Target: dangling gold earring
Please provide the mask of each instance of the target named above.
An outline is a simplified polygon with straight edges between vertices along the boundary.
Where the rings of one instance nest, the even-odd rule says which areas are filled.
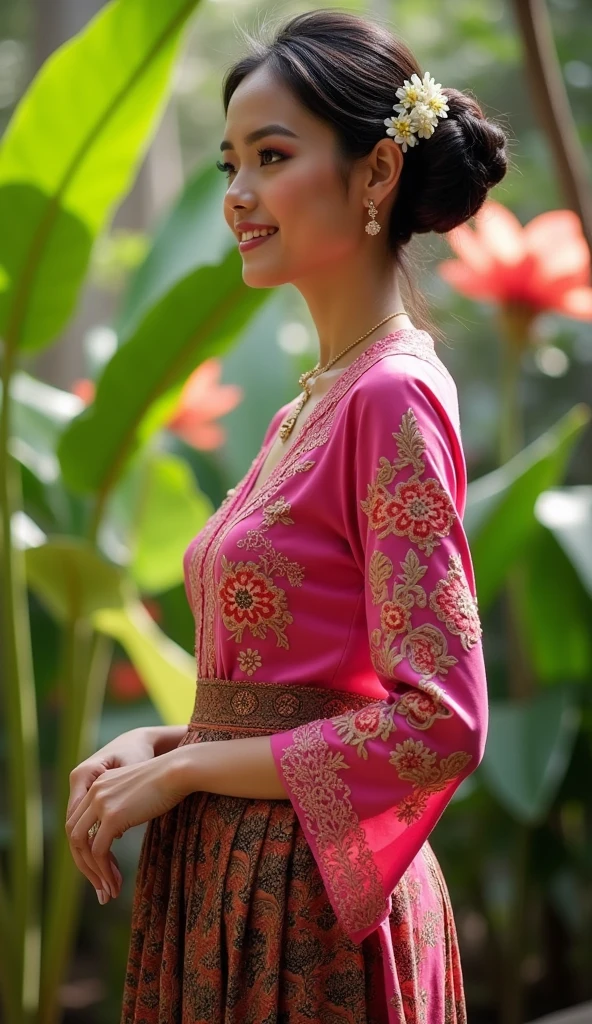
[[[366,232],[371,235],[376,235],[381,229],[380,224],[375,220],[378,211],[374,204],[372,199],[370,199],[368,208],[369,214],[372,219],[365,225]]]

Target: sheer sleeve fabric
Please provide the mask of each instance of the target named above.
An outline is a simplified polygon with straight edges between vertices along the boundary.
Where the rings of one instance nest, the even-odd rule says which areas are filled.
[[[426,840],[461,781],[475,769],[483,756],[488,720],[486,680],[472,561],[462,522],[467,475],[460,440],[446,408],[426,381],[392,371],[367,381],[348,400],[340,452],[336,457],[336,485],[342,494],[345,536],[360,571],[360,599],[364,607],[370,658],[387,696],[358,710],[319,720],[271,736],[273,758],[319,867],[336,916],[353,941],[360,942],[389,916],[391,892]]]

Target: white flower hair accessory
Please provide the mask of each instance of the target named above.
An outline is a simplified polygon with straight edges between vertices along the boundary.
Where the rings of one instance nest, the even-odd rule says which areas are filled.
[[[433,134],[439,118],[447,118],[449,109],[447,99],[440,86],[426,70],[422,81],[416,73],[412,74],[411,80],[405,80],[403,85],[396,90],[396,95],[401,102],[393,105],[393,109],[398,112],[398,116],[386,118],[383,123],[387,126],[386,134],[394,137],[394,141],[402,146],[402,151],[406,152],[408,147],[415,146],[419,138],[428,138]]]

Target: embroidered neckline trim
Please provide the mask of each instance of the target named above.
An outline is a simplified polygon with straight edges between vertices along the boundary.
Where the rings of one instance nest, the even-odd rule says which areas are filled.
[[[251,488],[255,481],[275,438],[273,433],[268,443],[258,454],[254,460],[256,464],[243,480],[241,491],[242,500],[249,504],[265,489],[294,448],[298,447],[301,441],[305,439],[309,431],[324,414],[326,406],[330,404],[335,394],[339,394],[339,398],[348,390],[351,376],[351,384],[359,377],[358,366],[362,361],[370,359],[377,348],[389,347],[389,343],[399,341],[399,336],[406,341],[410,335],[414,338],[420,334],[422,351],[415,354],[421,355],[425,353],[426,359],[431,356],[440,363],[435,351],[433,339],[427,332],[415,328],[404,327],[377,339],[355,357],[342,371],[319,400],[294,441],[282,455],[265,481],[255,492]]]

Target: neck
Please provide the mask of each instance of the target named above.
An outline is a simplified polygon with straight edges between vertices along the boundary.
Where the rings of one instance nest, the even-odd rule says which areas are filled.
[[[363,259],[356,260],[354,266],[349,265],[345,272],[342,266],[323,268],[323,273],[316,271],[312,279],[293,281],[305,299],[319,337],[318,360],[322,367],[337,356],[331,369],[343,369],[376,340],[399,329],[413,327],[412,322],[406,314],[387,319],[380,327],[373,326],[392,314],[404,310],[396,267],[383,258],[368,258],[369,247],[364,247]],[[342,356],[343,350],[372,329],[371,333]]]

